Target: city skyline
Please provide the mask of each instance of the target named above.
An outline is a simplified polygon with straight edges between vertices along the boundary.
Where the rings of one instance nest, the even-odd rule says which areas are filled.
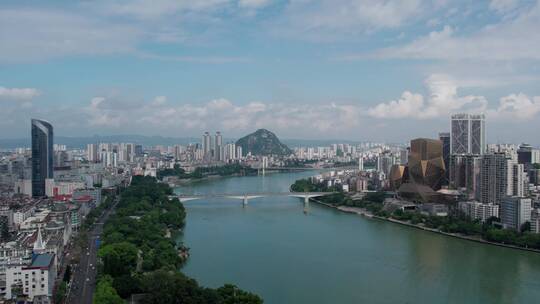
[[[191,303],[203,304],[450,303],[535,303],[540,295],[540,163],[540,0],[74,0],[68,1],[2,0],[0,8],[0,303],[50,304]]]
[[[27,126],[19,122],[35,117],[46,117],[58,128],[60,136],[131,134],[198,137],[203,129],[221,130],[235,138],[259,128],[268,128],[285,138],[376,140],[396,142],[410,132],[423,137],[433,137],[427,130],[449,131],[448,114],[461,112],[484,113],[490,124],[486,131],[487,142],[515,142],[515,133],[531,144],[540,144],[536,137],[540,111],[539,58],[536,51],[540,46],[539,34],[540,2],[530,1],[388,1],[376,6],[377,1],[274,1],[232,0],[191,2],[162,0],[152,2],[100,1],[53,4],[31,1],[4,1],[0,7],[0,103],[4,110],[0,115],[0,138],[19,138],[28,135]]]

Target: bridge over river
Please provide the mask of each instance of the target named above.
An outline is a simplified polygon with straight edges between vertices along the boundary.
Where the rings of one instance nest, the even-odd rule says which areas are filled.
[[[193,200],[204,199],[225,198],[242,200],[243,206],[247,205],[249,200],[258,198],[267,197],[295,197],[303,199],[305,205],[309,204],[309,200],[312,198],[324,196],[329,195],[336,192],[262,192],[258,193],[221,193],[199,194],[183,194],[170,196],[178,198],[181,202],[185,202]]]

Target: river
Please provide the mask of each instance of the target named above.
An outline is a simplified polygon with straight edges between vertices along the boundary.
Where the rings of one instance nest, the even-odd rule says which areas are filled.
[[[540,303],[540,254],[466,241],[378,220],[342,212],[312,203],[306,214],[301,199],[285,197],[269,197],[251,200],[244,209],[240,200],[218,199],[197,200],[185,203],[187,211],[187,223],[182,240],[191,250],[191,256],[182,270],[204,286],[217,287],[229,282],[261,295],[268,304],[370,303]],[[296,179],[309,176],[314,172],[298,172],[246,177],[233,177],[195,183],[174,189],[177,193],[192,194],[216,193],[285,192]]]

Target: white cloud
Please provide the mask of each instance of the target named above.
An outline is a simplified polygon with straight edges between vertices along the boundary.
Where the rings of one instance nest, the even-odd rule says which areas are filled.
[[[270,4],[271,0],[239,0],[238,2],[238,6],[242,8],[253,9],[258,9],[266,6]]]
[[[283,15],[276,20],[272,26],[277,34],[313,40],[334,40],[352,34],[360,34],[369,33],[377,30],[395,28],[399,27],[406,23],[414,21],[414,17],[420,15],[424,8],[421,0],[384,0],[300,0],[298,1],[290,1]]]
[[[213,40],[210,28],[201,33],[195,34],[186,28],[186,24],[193,23],[212,25],[219,29],[221,24],[211,17],[204,17],[205,12],[211,15],[214,10],[232,0],[207,0],[203,1],[149,1],[129,2],[125,1],[109,2],[89,2],[81,5],[74,10],[45,8],[37,9],[23,7],[8,9],[0,9],[0,63],[32,62],[52,58],[63,58],[71,56],[125,54],[131,54],[142,58],[185,62],[208,63],[220,63],[246,61],[246,58],[221,56],[179,56],[154,54],[142,51],[141,45],[147,43],[186,43],[202,39]]]
[[[5,61],[9,63],[55,57],[61,57],[82,54],[109,54],[130,52],[134,50],[142,33],[139,29],[129,26],[119,25],[97,19],[92,19],[68,12],[43,9],[39,10],[27,9],[6,9],[0,11],[0,62]]]
[[[441,31],[434,31],[405,45],[386,48],[376,51],[373,55],[377,58],[426,59],[449,60],[498,60],[502,61],[515,60],[540,60],[540,38],[540,0],[528,10],[524,10],[515,17],[485,27],[471,34],[463,34],[447,24]],[[365,54],[344,56],[344,59],[364,59],[369,56]]]
[[[406,90],[402,95],[400,99],[391,101],[386,103],[381,103],[372,108],[368,109],[368,114],[374,117],[379,118],[397,118],[414,117],[421,111],[424,106],[424,100],[422,95],[418,94],[414,94]]]
[[[113,0],[115,1],[108,0],[99,2],[98,8],[100,6],[101,11],[107,14],[130,16],[139,19],[155,19],[175,15],[180,13],[213,11],[230,3],[233,0],[154,0],[150,1],[144,0]]]
[[[493,118],[510,119],[529,120],[537,116],[538,113],[540,113],[540,96],[536,96],[531,98],[524,94],[520,93],[518,94],[512,94],[507,96],[500,99],[498,108],[489,111],[488,115]]]
[[[373,117],[380,118],[410,118],[427,119],[441,117],[446,117],[452,113],[458,111],[462,111],[481,112],[485,111],[488,103],[485,97],[469,95],[467,96],[458,96],[457,87],[454,80],[450,76],[441,74],[434,74],[427,78],[425,82],[429,95],[425,103],[423,95],[418,94],[414,94],[408,91],[404,92],[399,100],[379,104],[369,109],[368,114]]]
[[[32,99],[40,95],[40,91],[34,88],[8,88],[0,86],[0,100],[8,100],[27,101]]]
[[[362,119],[361,108],[355,105],[322,104],[318,105],[302,104],[265,103],[256,101],[240,105],[223,98],[212,100],[203,105],[185,104],[176,104],[165,102],[166,96],[158,96],[148,103],[136,106],[118,106],[114,100],[103,97],[97,97],[93,98],[83,112],[87,124],[92,127],[111,128],[121,127],[136,131],[139,130],[143,132],[149,129],[157,131],[180,129],[184,132],[197,133],[205,129],[217,129],[237,134],[246,132],[256,128],[271,128],[277,131],[289,132],[294,129],[300,132],[310,132],[315,131],[328,134],[345,127],[349,128],[357,126]],[[144,131],[140,128],[144,126]]]
[[[496,11],[500,13],[504,13],[514,9],[519,5],[519,0],[491,0],[490,5],[489,3],[489,8]]]

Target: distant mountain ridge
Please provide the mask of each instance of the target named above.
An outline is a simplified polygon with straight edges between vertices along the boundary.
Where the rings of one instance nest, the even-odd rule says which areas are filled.
[[[275,134],[268,130],[264,129],[260,129],[252,133],[241,138],[236,142],[236,146],[241,146],[244,154],[250,153],[253,155],[275,155],[284,156],[292,154],[293,152],[290,148],[281,142]]]

